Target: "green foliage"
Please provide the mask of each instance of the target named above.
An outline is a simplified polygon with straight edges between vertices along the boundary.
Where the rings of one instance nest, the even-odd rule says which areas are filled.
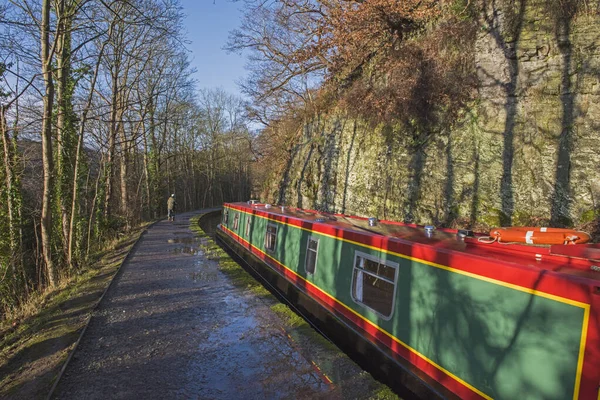
[[[473,1],[469,0],[454,0],[449,4],[448,8],[450,13],[458,18],[462,20],[470,20],[474,21],[477,17],[477,10],[475,5]]]
[[[373,400],[395,400],[399,399],[397,395],[388,387],[384,386],[381,388],[368,399]]]
[[[10,254],[11,254],[10,243],[8,232],[8,227],[6,222],[8,219],[6,205],[6,201],[0,201],[0,277],[11,277],[10,270],[11,259]],[[11,293],[11,279],[4,279],[0,280],[0,312],[14,305],[14,300],[13,293]],[[0,199],[5,199],[7,195],[5,185],[0,185]],[[0,170],[0,179],[5,180],[3,170]]]
[[[591,209],[582,213],[582,214],[579,220],[581,224],[584,224],[589,223],[596,220],[600,217],[600,209]]]
[[[272,311],[276,313],[285,321],[287,325],[294,328],[301,327],[308,327],[308,323],[303,318],[299,316],[294,312],[286,305],[282,303],[277,303],[270,307]]]
[[[115,215],[111,215],[106,219],[103,220],[103,224],[102,229],[103,232],[101,236],[107,238],[111,238],[117,235],[117,233],[122,231],[126,226],[127,222],[124,216]]]

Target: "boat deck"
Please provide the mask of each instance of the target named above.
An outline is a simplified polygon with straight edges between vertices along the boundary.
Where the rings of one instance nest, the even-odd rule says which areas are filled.
[[[250,210],[272,214],[288,219],[304,221],[314,224],[323,224],[345,231],[351,231],[366,235],[380,235],[402,243],[420,246],[434,247],[436,251],[455,252],[492,259],[525,267],[550,271],[592,281],[593,286],[600,282],[600,244],[576,245],[530,245],[507,243],[482,243],[478,239],[487,235],[476,234],[472,237],[460,237],[457,230],[449,229],[436,229],[431,236],[426,235],[424,227],[417,225],[386,221],[378,221],[375,226],[370,226],[367,218],[335,214],[329,214],[316,211],[299,209],[290,207],[272,206],[261,204],[233,203],[234,206]]]

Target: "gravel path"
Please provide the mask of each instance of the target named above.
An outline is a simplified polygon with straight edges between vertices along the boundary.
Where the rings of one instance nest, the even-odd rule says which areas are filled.
[[[242,292],[229,283],[227,277],[218,270],[214,261],[207,260],[198,248],[195,236],[189,229],[190,213],[177,216],[176,222],[161,221],[147,231],[92,318],[90,325],[54,394],[57,399],[198,399],[331,398],[330,388],[323,378],[295,348],[281,330],[278,318],[260,298]]]

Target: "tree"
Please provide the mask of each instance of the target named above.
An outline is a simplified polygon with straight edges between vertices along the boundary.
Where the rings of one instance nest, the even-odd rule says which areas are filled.
[[[43,194],[41,220],[41,238],[43,258],[47,269],[49,283],[50,287],[55,286],[57,278],[53,259],[51,246],[52,242],[52,228],[51,195],[53,191],[53,174],[54,172],[52,146],[52,116],[54,97],[54,84],[51,67],[52,59],[52,54],[50,38],[50,0],[42,0],[42,18],[40,27],[41,51],[41,62],[45,91],[43,99],[42,129],[41,133],[42,145],[42,154],[44,178],[43,181]]]
[[[243,102],[228,95],[208,96],[202,104],[197,97],[180,29],[181,10],[177,0],[50,0],[39,2],[28,0],[14,0],[0,6],[0,134],[4,165],[0,172],[0,232],[0,313],[14,307],[27,296],[29,286],[44,290],[70,277],[74,270],[86,268],[87,256],[123,230],[147,218],[160,217],[167,193],[177,193],[183,208],[196,208],[209,201],[214,204],[227,200],[247,198],[249,161],[245,151],[251,138],[245,123]],[[211,158],[218,168],[211,172]]]
[[[424,28],[427,22],[439,16],[443,5],[447,1],[423,0],[398,1],[394,0],[300,0],[268,1],[246,0],[245,5],[246,9],[241,28],[231,33],[227,48],[231,51],[249,50],[250,76],[243,88],[253,98],[256,115],[264,122],[277,119],[299,104],[306,104],[312,102],[315,90],[330,82],[336,85],[346,86],[358,77],[367,63],[377,57],[386,58],[389,54],[398,50],[401,44],[417,31]]]

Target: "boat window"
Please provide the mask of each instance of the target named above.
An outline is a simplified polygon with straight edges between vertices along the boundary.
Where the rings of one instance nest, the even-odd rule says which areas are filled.
[[[246,226],[245,235],[248,239],[250,236],[251,223],[252,221],[250,216],[247,216],[246,221]]]
[[[268,224],[265,236],[265,246],[266,250],[270,251],[274,251],[275,250],[275,246],[277,234],[277,225],[273,224]]]
[[[353,272],[352,289],[352,297],[354,301],[368,307],[380,314],[385,318],[389,318],[392,314],[398,264],[362,253],[356,252]]]
[[[313,237],[309,237],[307,246],[306,255],[305,266],[305,270],[307,274],[314,274],[316,268],[318,249],[319,239]]]
[[[234,217],[233,226],[233,230],[237,230],[239,226],[239,221],[240,213],[235,213]]]
[[[228,217],[229,213],[227,209],[225,209],[223,215],[222,223],[225,225],[228,225]]]

